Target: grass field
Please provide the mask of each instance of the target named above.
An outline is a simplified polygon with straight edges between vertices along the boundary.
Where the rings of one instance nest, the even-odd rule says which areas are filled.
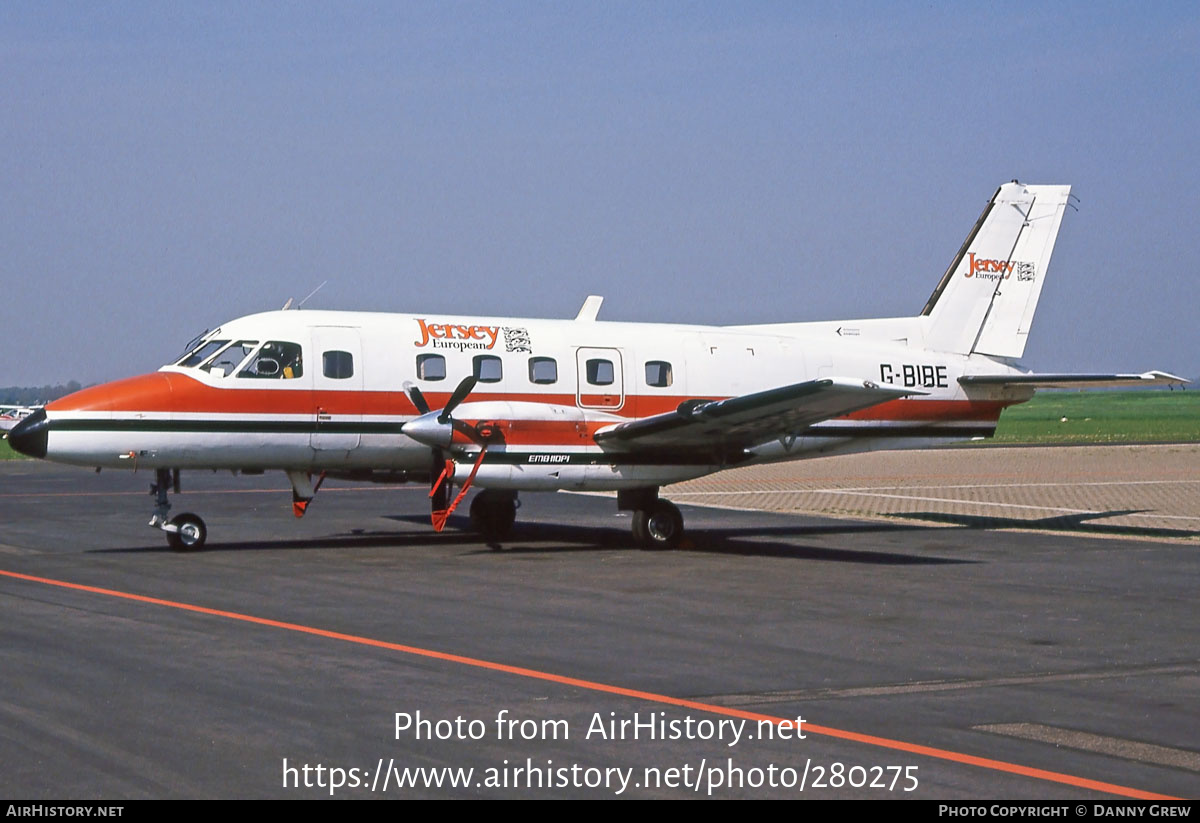
[[[5,439],[0,440],[0,460],[17,459],[23,459],[23,455],[20,455],[13,451],[7,440]]]
[[[1027,403],[1009,408],[1003,413],[993,442],[1000,444],[1027,443],[1116,443],[1133,442],[1200,441],[1200,391],[1094,391],[1090,392],[1043,392]]]
[[[1003,413],[994,439],[988,442],[999,444],[1052,443],[1116,443],[1181,441],[1200,442],[1200,391],[1094,391],[1090,392],[1043,392],[1027,403],[1009,408]],[[24,458],[13,451],[6,440],[0,440],[0,460]]]

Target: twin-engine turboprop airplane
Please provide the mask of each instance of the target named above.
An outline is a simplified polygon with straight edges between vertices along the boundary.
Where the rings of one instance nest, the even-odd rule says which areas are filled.
[[[733,467],[876,449],[914,448],[991,435],[1003,408],[1027,400],[1038,387],[1142,385],[1185,381],[1164,373],[1087,375],[1027,373],[1018,368],[1069,194],[1068,186],[1025,186],[1014,181],[999,187],[919,315],[902,318],[717,327],[599,322],[600,297],[589,297],[573,321],[314,311],[279,311],[243,317],[208,333],[182,358],[154,373],[93,387],[55,401],[22,422],[9,434],[13,447],[27,455],[86,466],[156,470],[156,504],[150,524],[163,530],[174,549],[199,548],[206,540],[205,523],[191,512],[169,518],[168,488],[178,489],[182,469],[283,470],[291,480],[295,514],[300,517],[326,476],[377,481],[428,481],[434,527],[439,531],[472,484],[482,488],[470,505],[471,522],[490,539],[503,535],[513,523],[520,490],[616,490],[619,509],[633,511],[633,535],[648,547],[674,547],[684,531],[680,511],[658,495],[661,486]]]

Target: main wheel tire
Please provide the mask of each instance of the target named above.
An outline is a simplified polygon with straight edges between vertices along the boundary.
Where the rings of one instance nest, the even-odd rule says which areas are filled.
[[[632,533],[635,541],[639,546],[648,547],[646,528],[646,522],[648,519],[648,512],[639,509],[633,512],[632,523]]]
[[[683,518],[678,508],[667,500],[657,500],[650,509],[640,509],[634,512],[633,532],[635,537],[646,549],[671,549],[677,547],[683,535]]]
[[[470,508],[470,520],[473,529],[487,539],[498,539],[506,537],[511,533],[516,517],[516,500],[514,496],[507,493],[483,490],[473,499]]]
[[[168,523],[177,527],[177,531],[166,532],[168,544],[172,550],[182,552],[199,550],[204,546],[207,536],[207,529],[203,520],[197,515],[190,513],[183,513],[171,519]]]

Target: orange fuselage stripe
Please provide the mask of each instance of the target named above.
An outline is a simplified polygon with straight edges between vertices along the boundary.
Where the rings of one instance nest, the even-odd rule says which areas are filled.
[[[46,405],[48,411],[62,414],[77,411],[127,413],[313,415],[317,410],[332,415],[412,416],[419,413],[403,391],[316,390],[278,379],[271,388],[261,388],[261,381],[233,379],[230,388],[216,388],[177,372],[156,372],[87,388]],[[875,422],[960,421],[995,422],[1008,403],[999,401],[929,400],[900,398],[837,419]],[[619,414],[628,417],[644,417],[672,411],[691,396],[643,395],[628,394]],[[511,401],[575,407],[577,402],[575,394],[528,392],[487,393],[478,389],[470,399],[480,401]],[[430,408],[440,408],[449,400],[450,392],[425,392]],[[583,395],[584,405],[602,406],[601,395]],[[616,401],[620,395],[606,395]]]

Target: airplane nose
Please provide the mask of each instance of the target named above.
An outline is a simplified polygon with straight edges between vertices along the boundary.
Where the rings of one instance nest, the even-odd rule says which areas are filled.
[[[50,424],[44,409],[39,409],[18,423],[9,433],[8,439],[13,449],[23,454],[37,458],[45,458],[47,453],[48,435]]]

